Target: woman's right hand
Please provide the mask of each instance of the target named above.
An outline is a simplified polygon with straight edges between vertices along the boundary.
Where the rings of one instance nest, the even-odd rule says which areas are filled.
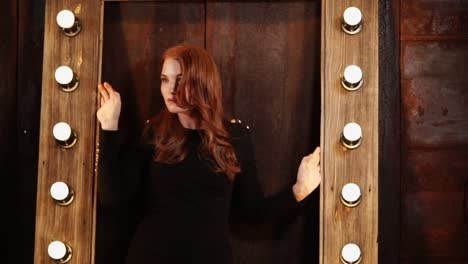
[[[97,114],[98,121],[99,121],[103,130],[110,130],[114,131],[118,130],[118,126],[119,118],[121,110],[121,103],[120,94],[114,90],[110,84],[106,82],[102,84],[98,84],[98,89],[101,96],[100,103],[101,107],[98,109]]]

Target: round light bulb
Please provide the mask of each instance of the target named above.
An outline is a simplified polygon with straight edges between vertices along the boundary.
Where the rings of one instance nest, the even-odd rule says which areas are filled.
[[[358,124],[354,123],[349,123],[345,125],[345,126],[342,133],[341,140],[342,144],[346,147],[350,149],[354,149],[360,146],[360,145],[362,141],[362,132],[361,128]]]
[[[360,126],[356,123],[350,123],[346,124],[343,130],[343,137],[349,141],[355,141],[359,140],[362,136],[362,131]]]
[[[57,15],[56,19],[59,26],[64,29],[68,29],[72,28],[75,24],[75,17],[74,13],[69,10],[61,10]]]
[[[351,84],[357,84],[362,80],[362,76],[363,76],[361,68],[355,65],[350,65],[344,69],[344,77],[345,81]]]
[[[355,26],[359,24],[361,22],[362,18],[362,14],[360,10],[356,7],[349,7],[344,11],[343,16],[344,22],[350,26]]]
[[[359,204],[361,197],[361,191],[358,185],[353,183],[347,183],[342,189],[341,195],[342,201],[345,205],[349,207],[353,207]]]
[[[66,141],[71,137],[72,133],[71,127],[66,123],[64,122],[60,122],[56,124],[53,129],[53,134],[55,138],[56,139],[60,141]]]
[[[50,258],[59,263],[67,263],[71,258],[72,252],[70,246],[60,241],[54,241],[49,244],[48,249],[48,254]]]
[[[359,247],[355,244],[351,243],[344,246],[341,253],[343,262],[349,264],[355,264],[360,262],[361,258],[361,251]]]
[[[70,191],[68,185],[63,182],[56,182],[51,186],[50,191],[51,195],[55,200],[60,201],[64,200],[69,197]]]
[[[55,79],[58,83],[62,85],[66,85],[70,84],[73,80],[74,79],[74,75],[73,71],[70,67],[66,66],[61,66],[57,68],[55,72]]]

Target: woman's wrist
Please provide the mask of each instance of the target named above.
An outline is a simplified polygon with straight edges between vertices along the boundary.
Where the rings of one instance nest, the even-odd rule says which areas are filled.
[[[118,129],[118,124],[101,124],[101,129],[107,131],[117,131]]]
[[[300,184],[299,183],[295,183],[292,188],[293,193],[297,201],[300,202],[307,197],[310,193],[310,191],[309,191]]]

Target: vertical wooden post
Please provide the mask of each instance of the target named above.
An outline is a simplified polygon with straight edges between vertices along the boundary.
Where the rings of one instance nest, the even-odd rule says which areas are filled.
[[[97,91],[96,86],[99,80],[100,70],[100,54],[102,6],[102,1],[96,0],[64,0],[60,1],[46,0],[42,93],[37,196],[35,246],[34,263],[53,263],[48,254],[49,243],[56,240],[64,242],[72,247],[72,259],[67,263],[93,263],[94,249],[94,206],[96,198],[94,194],[94,178],[95,159]],[[67,122],[77,134],[77,142],[74,147],[66,149],[58,146],[52,134],[53,126],[59,122]],[[80,33],[72,37],[65,36],[61,28],[57,25],[56,16],[63,8],[72,11],[80,21],[82,26]],[[61,65],[69,66],[77,76],[79,80],[79,87],[73,92],[63,92],[54,78],[55,70]],[[67,206],[57,205],[50,195],[50,188],[52,184],[59,181],[64,182],[74,190],[74,200]]]
[[[349,243],[358,245],[362,254],[362,263],[378,264],[378,134],[379,89],[378,84],[378,1],[344,1],[322,0],[322,118],[321,133],[323,180],[321,187],[321,229],[320,264],[341,263],[341,253],[344,246]],[[352,64],[357,65],[362,69],[363,77],[363,86],[356,91],[348,91],[341,86],[341,76],[347,66]],[[352,6],[359,8],[362,13],[362,29],[359,33],[352,35],[345,33],[342,28],[343,13],[345,9]],[[340,139],[345,124],[352,122],[359,124],[362,129],[362,144],[353,150],[342,146]],[[340,199],[342,188],[346,183],[356,183],[360,188],[362,195],[360,204],[355,207],[348,207],[343,204]]]

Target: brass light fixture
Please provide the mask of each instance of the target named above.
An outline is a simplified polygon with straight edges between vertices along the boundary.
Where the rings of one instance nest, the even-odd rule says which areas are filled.
[[[66,92],[70,92],[76,90],[79,84],[79,81],[76,75],[70,67],[66,66],[61,66],[56,69],[55,74],[55,78],[56,82],[60,85],[62,90]]]
[[[51,197],[53,198],[58,205],[64,206],[68,205],[73,201],[74,197],[74,192],[66,183],[62,182],[56,182],[51,186],[50,191]]]
[[[363,75],[362,71],[360,67],[356,65],[350,65],[345,68],[341,80],[341,84],[346,90],[350,91],[354,91],[362,87],[363,83],[363,78],[362,80]]]
[[[65,263],[69,262],[72,256],[72,251],[71,247],[67,244],[61,241],[54,241],[49,244],[48,249],[48,253],[49,257],[55,262],[58,263]]]
[[[344,246],[341,253],[341,262],[344,264],[357,264],[361,262],[362,257],[360,247],[355,244],[351,243]]]
[[[57,144],[63,148],[69,148],[73,147],[76,143],[77,139],[77,135],[76,133],[67,123],[63,122],[59,122],[54,126],[53,131],[54,138],[56,139]]]
[[[354,149],[360,146],[362,142],[362,131],[360,126],[356,123],[349,123],[345,125],[345,126],[342,133],[341,140],[342,144],[347,148],[352,149]]]
[[[358,205],[361,201],[361,197],[362,197],[361,191],[358,185],[353,183],[349,183],[345,185],[344,185],[341,192],[341,201],[345,206],[350,207],[354,207]]]
[[[57,14],[56,21],[58,25],[58,26],[62,28],[63,33],[67,36],[72,37],[78,34],[81,30],[81,24],[80,22],[73,12],[69,10],[62,10]]]
[[[349,7],[344,11],[343,15],[343,19],[342,26],[343,31],[347,33],[352,35],[356,34],[360,32],[362,28],[362,14],[360,10],[356,7]]]

